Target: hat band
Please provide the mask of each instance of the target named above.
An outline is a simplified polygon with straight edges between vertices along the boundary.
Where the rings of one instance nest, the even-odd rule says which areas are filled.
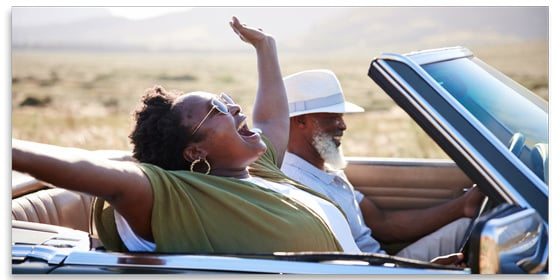
[[[293,102],[288,104],[290,113],[298,112],[302,111],[315,109],[319,108],[326,107],[342,103],[344,103],[344,96],[340,93],[332,95],[313,99],[304,101]]]

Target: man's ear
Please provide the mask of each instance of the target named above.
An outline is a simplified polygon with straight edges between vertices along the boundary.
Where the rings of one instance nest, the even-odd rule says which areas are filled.
[[[195,145],[190,145],[183,150],[183,157],[186,161],[191,162],[192,162],[198,159],[205,159],[207,155],[207,151],[198,145],[194,144]]]
[[[305,128],[306,124],[306,120],[304,116],[305,115],[298,115],[300,116],[295,116],[291,118],[292,121],[295,126],[299,128]]]

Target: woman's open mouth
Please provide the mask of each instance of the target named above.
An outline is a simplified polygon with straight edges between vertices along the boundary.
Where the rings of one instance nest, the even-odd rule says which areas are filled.
[[[256,141],[260,141],[260,137],[259,134],[254,132],[249,129],[246,123],[246,120],[244,120],[239,124],[237,132],[244,140],[251,142]]]

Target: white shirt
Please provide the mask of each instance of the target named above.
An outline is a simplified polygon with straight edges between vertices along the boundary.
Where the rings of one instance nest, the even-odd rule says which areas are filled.
[[[328,197],[340,206],[345,213],[355,242],[362,252],[385,253],[380,247],[380,243],[372,237],[370,228],[365,224],[359,204],[365,195],[355,190],[348,180],[343,171],[339,170],[334,170],[324,171],[317,168],[305,160],[294,154],[286,152],[284,158],[281,170],[289,177],[322,194]]]
[[[268,181],[259,177],[251,177],[242,180],[253,183],[267,189],[270,189],[286,196],[308,207],[315,213],[319,215],[329,228],[341,246],[345,253],[359,253],[361,252],[355,242],[348,224],[342,212],[334,205],[330,202],[324,199],[302,190],[290,184],[284,184]]]
[[[148,241],[137,235],[133,231],[125,219],[114,209],[114,214],[116,227],[120,237],[127,249],[132,252],[154,252],[156,247],[155,243]]]

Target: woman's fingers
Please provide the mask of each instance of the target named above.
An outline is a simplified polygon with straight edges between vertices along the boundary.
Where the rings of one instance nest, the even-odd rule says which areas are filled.
[[[267,36],[261,28],[255,28],[241,23],[237,17],[233,16],[230,22],[230,25],[236,34],[239,36],[241,40],[250,44],[256,47],[264,40]]]
[[[237,27],[234,22],[231,21],[229,22],[230,26],[234,32],[236,34],[237,34],[242,41],[247,42],[247,41],[241,33],[239,29]]]

